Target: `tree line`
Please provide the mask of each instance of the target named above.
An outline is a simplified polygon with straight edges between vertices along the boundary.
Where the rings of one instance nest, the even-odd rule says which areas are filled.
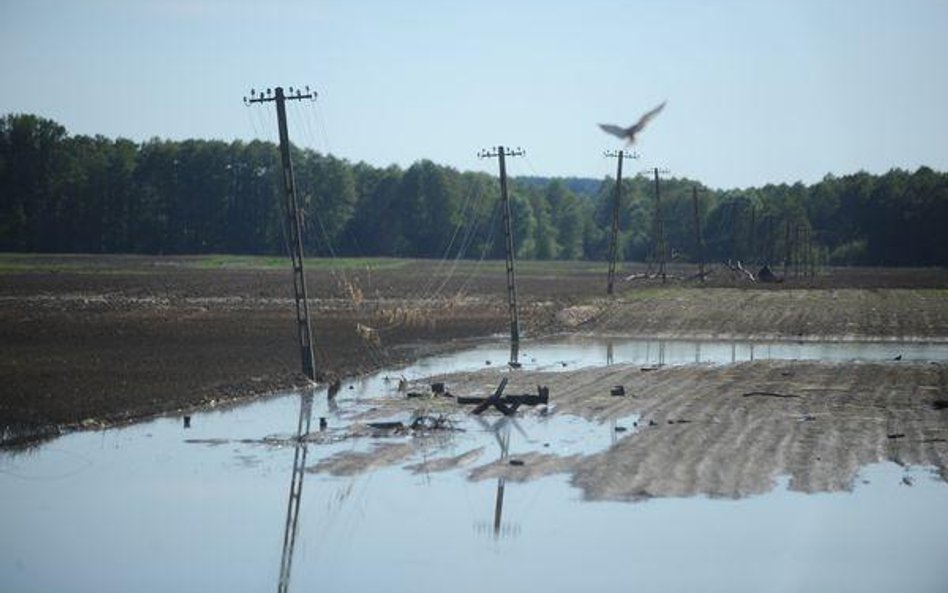
[[[282,172],[278,147],[266,141],[153,140],[141,143],[98,136],[71,135],[58,122],[28,114],[11,114],[0,118],[0,251],[183,254],[211,253],[272,254],[285,251]],[[837,177],[829,175],[816,184],[783,184],[736,190],[711,189],[686,178],[661,179],[659,203],[653,180],[639,175],[623,180],[620,209],[619,255],[623,260],[656,261],[659,211],[668,260],[729,260],[776,264],[798,256],[804,240],[808,256],[822,263],[860,265],[945,265],[948,261],[948,242],[941,237],[948,218],[948,175],[923,166],[914,172],[894,169],[881,176],[863,172]],[[422,159],[404,170],[395,166],[379,168],[293,147],[292,154],[307,255],[503,258],[504,241],[499,210],[499,184],[492,174],[460,171]],[[509,185],[515,248],[520,259],[604,260],[609,256],[615,179],[551,179],[532,177],[511,179]]]

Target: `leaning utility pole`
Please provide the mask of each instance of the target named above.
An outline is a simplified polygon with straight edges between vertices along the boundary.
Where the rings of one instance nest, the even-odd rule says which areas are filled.
[[[617,169],[615,195],[613,207],[610,250],[607,290],[607,294],[613,295],[615,272],[618,247],[618,233],[622,178],[622,167],[624,155],[634,159],[640,158],[637,153],[619,150],[617,151],[605,151],[603,154],[605,158],[618,158]]]
[[[282,87],[276,87],[273,94],[268,88],[265,94],[252,90],[250,99],[244,98],[245,104],[271,102],[276,103],[285,196],[288,248],[292,263],[297,319],[298,335],[301,352],[303,373],[314,382],[316,377],[314,352],[303,264],[303,253],[301,216],[296,195],[295,182],[290,154],[285,108],[285,100],[315,100],[317,92],[310,92],[307,85],[305,94],[299,89],[289,88],[289,95],[285,95]]]
[[[517,308],[516,289],[514,263],[514,243],[512,234],[510,205],[508,197],[506,175],[505,156],[521,156],[526,153],[520,148],[513,150],[500,145],[492,150],[483,150],[478,153],[478,158],[489,158],[498,157],[503,218],[505,235],[506,269],[509,311],[510,316],[511,352],[511,366],[520,366],[517,357],[517,351],[519,344],[519,320]]]

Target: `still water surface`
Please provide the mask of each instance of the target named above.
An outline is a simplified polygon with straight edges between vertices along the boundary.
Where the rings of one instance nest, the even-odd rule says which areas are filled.
[[[461,420],[464,432],[432,444],[397,466],[348,477],[295,472],[301,450],[286,441],[263,443],[264,436],[292,436],[299,421],[301,395],[289,394],[229,410],[195,414],[187,431],[178,418],[166,418],[124,428],[68,435],[23,454],[0,453],[0,591],[524,591],[631,590],[654,591],[948,591],[948,570],[944,554],[948,524],[948,486],[927,468],[882,464],[863,468],[851,492],[808,495],[787,490],[785,481],[769,494],[737,500],[698,497],[629,503],[585,502],[563,475],[522,483],[500,480],[469,481],[466,470],[416,474],[403,468],[431,456],[452,456],[483,446],[477,465],[542,449],[562,455],[596,452],[635,432],[616,433],[614,423],[598,424],[568,416],[528,417],[511,422]],[[611,363],[660,364],[717,363],[750,359],[750,344],[618,341],[572,340],[546,345],[526,343],[519,356],[524,365],[553,370]],[[345,386],[332,410],[318,391],[310,414],[340,425],[361,397],[395,391],[387,376],[423,377],[429,374],[504,364],[510,352],[502,345],[480,347],[367,377]],[[847,345],[850,358],[945,360],[945,345]],[[847,358],[832,346],[816,344],[814,354],[798,345],[754,344],[753,357]],[[308,468],[339,451],[368,450],[373,443],[364,439],[305,447]],[[294,545],[285,547],[290,491],[294,478],[302,478]]]

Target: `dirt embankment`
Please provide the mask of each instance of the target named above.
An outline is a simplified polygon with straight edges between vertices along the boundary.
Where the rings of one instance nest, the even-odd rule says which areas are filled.
[[[302,383],[289,269],[208,265],[208,258],[113,256],[6,256],[0,264],[0,428],[5,438],[60,426],[95,426],[274,391]],[[849,336],[876,339],[941,338],[948,336],[947,272],[940,270],[843,270],[773,286],[751,285],[719,275],[703,286],[690,282],[629,281],[620,284],[617,299],[603,300],[605,267],[587,264],[527,262],[518,268],[521,322],[526,336],[565,331],[657,336],[702,336],[769,335],[787,337]],[[501,333],[508,328],[503,264],[470,262],[445,267],[442,262],[380,260],[347,268],[315,265],[307,269],[319,369],[329,375],[353,375],[452,346],[455,340]],[[377,330],[372,340],[356,332],[358,323]]]

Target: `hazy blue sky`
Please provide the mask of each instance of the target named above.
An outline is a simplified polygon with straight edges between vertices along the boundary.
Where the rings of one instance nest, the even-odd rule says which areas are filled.
[[[478,149],[501,144],[524,147],[528,158],[509,160],[510,174],[601,176],[614,173],[614,162],[601,158],[602,150],[619,148],[622,142],[599,131],[597,122],[631,125],[641,113],[668,98],[668,106],[643,133],[637,147],[643,158],[625,171],[658,165],[717,187],[741,187],[772,182],[817,181],[827,173],[883,172],[893,167],[948,169],[948,0],[659,0],[507,1],[393,0],[0,0],[0,113],[31,112],[59,121],[72,133],[132,138],[275,138],[273,107],[245,107],[241,99],[252,88],[312,85],[320,94],[317,104],[292,106],[289,131],[294,142],[353,161],[406,166],[423,157],[461,169],[496,171],[496,162],[476,159]]]

